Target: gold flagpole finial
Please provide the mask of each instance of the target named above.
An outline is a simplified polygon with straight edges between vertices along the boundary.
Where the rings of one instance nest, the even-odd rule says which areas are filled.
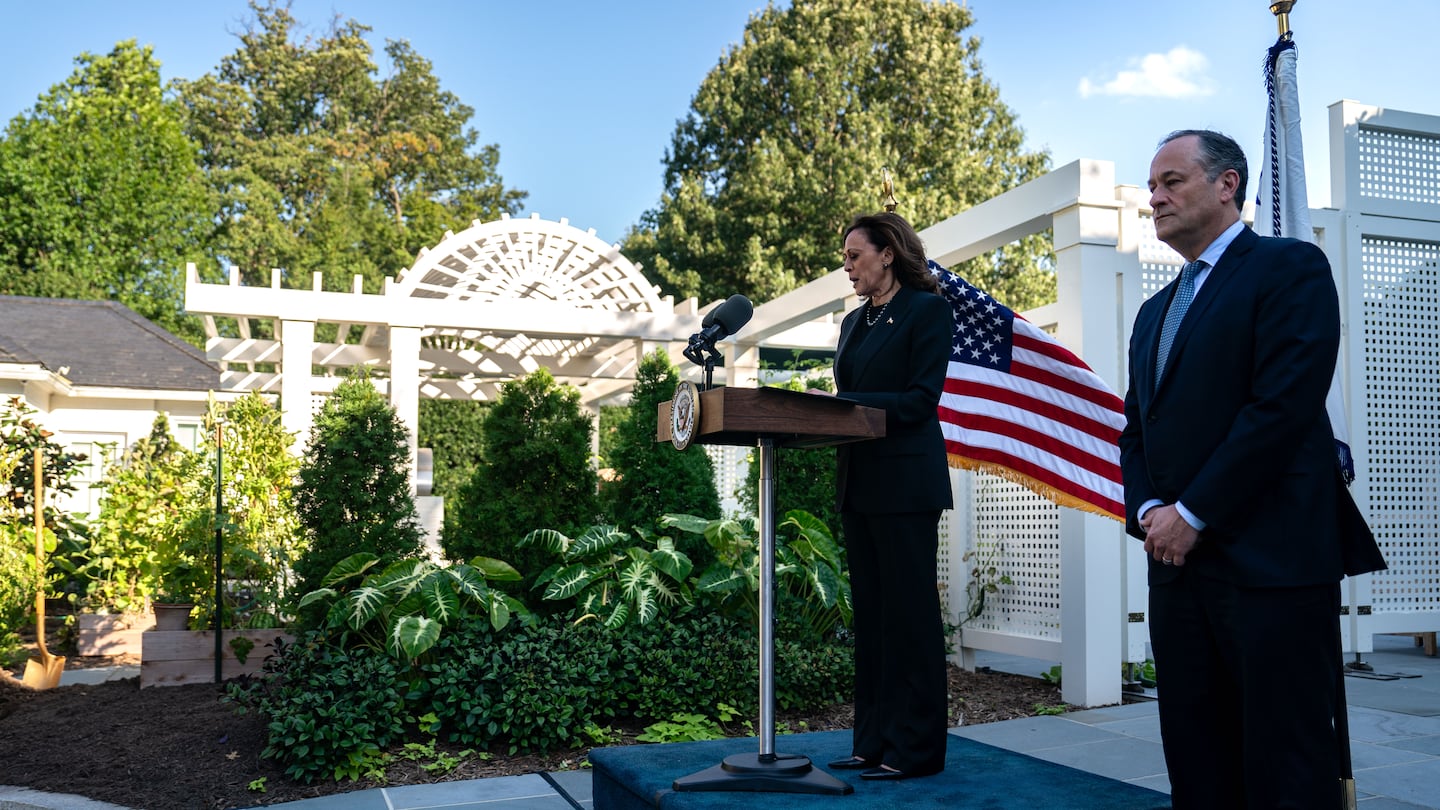
[[[898,208],[898,201],[894,195],[894,185],[891,177],[888,168],[882,168],[882,204],[885,210],[892,213]]]
[[[1276,16],[1279,32],[1279,36],[1283,38],[1291,34],[1289,19],[1289,14],[1297,0],[1275,0],[1269,4],[1270,11]]]

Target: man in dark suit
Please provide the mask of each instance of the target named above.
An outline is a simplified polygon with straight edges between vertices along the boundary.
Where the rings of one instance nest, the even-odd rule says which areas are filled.
[[[1339,581],[1344,576],[1385,566],[1342,480],[1325,404],[1341,338],[1337,294],[1325,254],[1307,242],[1259,237],[1240,220],[1248,172],[1242,149],[1227,136],[1207,131],[1181,131],[1166,138],[1152,161],[1149,182],[1156,234],[1188,261],[1177,279],[1141,306],[1130,339],[1126,426],[1120,438],[1128,528],[1149,553],[1150,627],[1158,681],[1161,729],[1175,808],[1325,808],[1340,804],[1340,749],[1333,723],[1340,706]]]

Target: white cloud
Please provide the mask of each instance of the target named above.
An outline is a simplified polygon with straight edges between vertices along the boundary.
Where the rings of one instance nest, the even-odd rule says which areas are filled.
[[[1210,95],[1214,90],[1214,84],[1207,74],[1209,63],[1204,54],[1184,46],[1178,46],[1165,53],[1153,53],[1130,60],[1130,69],[1122,70],[1109,80],[1097,83],[1085,77],[1080,81],[1078,89],[1082,98],[1098,95],[1133,97],[1188,98]]]

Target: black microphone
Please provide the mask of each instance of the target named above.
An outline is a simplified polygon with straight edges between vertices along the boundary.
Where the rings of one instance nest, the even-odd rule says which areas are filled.
[[[711,344],[735,333],[749,321],[753,315],[753,306],[750,300],[741,294],[735,294],[707,314],[702,321],[702,330],[690,339],[690,345]]]

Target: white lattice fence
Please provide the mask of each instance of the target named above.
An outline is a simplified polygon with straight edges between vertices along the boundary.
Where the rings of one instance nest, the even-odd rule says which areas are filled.
[[[1345,624],[1355,650],[1373,650],[1372,634],[1390,632],[1431,632],[1440,630],[1440,117],[1395,111],[1340,101],[1330,108],[1334,202],[1343,223],[1342,258],[1350,327],[1346,336],[1350,373],[1347,387],[1352,435],[1360,449],[1356,494],[1390,568],[1347,584],[1355,614]]]
[[[1364,425],[1368,437],[1369,519],[1390,568],[1374,575],[1371,585],[1371,609],[1376,616],[1421,612],[1440,613],[1440,450],[1440,302],[1440,245],[1430,242],[1364,236],[1361,241],[1361,279],[1363,287]]]
[[[972,518],[962,555],[969,553],[961,566],[967,586],[972,579],[978,588],[997,583],[997,591],[986,596],[984,612],[967,624],[968,628],[1059,642],[1060,638],[1060,541],[1059,508],[1018,485],[992,475],[978,473],[961,475],[961,485],[971,489]],[[969,606],[968,600],[958,607],[963,610]],[[967,598],[975,589],[966,589]],[[1010,581],[1001,585],[1002,578]]]

